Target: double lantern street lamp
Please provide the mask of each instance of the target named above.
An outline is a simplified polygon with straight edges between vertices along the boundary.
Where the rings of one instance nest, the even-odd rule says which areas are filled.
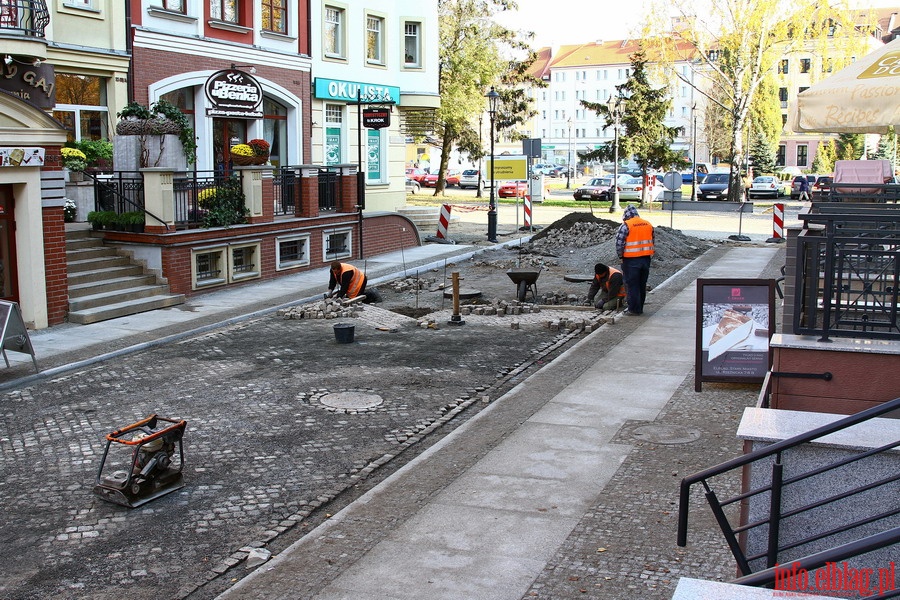
[[[497,243],[497,223],[498,219],[495,192],[495,165],[494,152],[495,130],[495,119],[500,95],[492,85],[486,96],[488,100],[488,111],[490,122],[490,154],[491,158],[490,177],[491,183],[489,200],[488,221],[488,230],[487,237],[489,242]]]
[[[624,98],[620,95],[611,95],[607,102],[607,107],[610,115],[613,119],[614,125],[614,176],[611,188],[612,197],[612,201],[609,212],[612,213],[620,210],[619,197],[618,174],[618,142],[619,130],[622,113],[622,102]]]

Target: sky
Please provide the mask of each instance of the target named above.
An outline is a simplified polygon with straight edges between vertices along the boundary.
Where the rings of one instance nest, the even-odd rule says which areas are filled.
[[[497,14],[496,20],[510,29],[534,31],[535,35],[532,48],[573,43],[587,43],[598,40],[620,40],[639,34],[639,26],[645,12],[642,8],[647,0],[517,0],[520,10]],[[900,0],[856,0],[854,5],[871,7],[883,7],[900,6]]]

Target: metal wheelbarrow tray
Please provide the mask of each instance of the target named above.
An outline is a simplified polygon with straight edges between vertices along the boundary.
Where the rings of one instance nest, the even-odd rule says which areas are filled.
[[[541,270],[519,269],[513,269],[506,272],[509,277],[516,286],[517,290],[517,300],[524,302],[526,299],[529,289],[536,304],[537,298],[536,282]]]

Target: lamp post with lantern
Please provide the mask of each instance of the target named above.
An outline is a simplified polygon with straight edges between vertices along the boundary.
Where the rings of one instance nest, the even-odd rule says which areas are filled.
[[[494,155],[495,133],[495,122],[499,98],[499,94],[492,85],[486,96],[488,100],[488,111],[490,123],[490,150],[491,162],[490,173],[491,183],[489,200],[488,221],[488,230],[487,237],[489,242],[497,243],[497,222],[498,218],[495,191],[495,159]]]

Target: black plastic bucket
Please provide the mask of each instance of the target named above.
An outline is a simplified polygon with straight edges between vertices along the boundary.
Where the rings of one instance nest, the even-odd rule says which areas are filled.
[[[344,323],[334,324],[333,327],[337,343],[352,343],[354,340],[355,325]]]

